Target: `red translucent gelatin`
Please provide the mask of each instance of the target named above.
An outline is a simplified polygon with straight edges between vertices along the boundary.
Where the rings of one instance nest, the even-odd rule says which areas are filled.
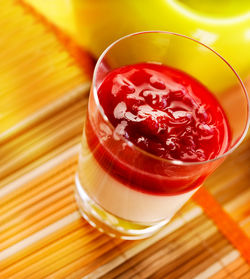
[[[103,108],[106,115],[114,127],[116,127],[125,138],[146,151],[160,157],[172,160],[179,160],[187,162],[197,162],[211,159],[218,155],[223,149],[227,148],[229,131],[227,121],[222,108],[212,94],[199,82],[187,74],[166,66],[152,63],[142,63],[144,64],[130,65],[117,69],[108,74],[98,91],[98,95],[100,103]]]
[[[98,97],[105,114],[114,128],[117,134],[149,153],[161,158],[169,160],[179,160],[185,162],[200,162],[215,158],[227,150],[230,142],[230,131],[227,119],[221,106],[211,92],[199,82],[188,74],[161,64],[149,63],[140,63],[119,68],[108,73],[98,90]],[[98,158],[108,157],[102,162],[112,161],[115,170],[113,175],[124,182],[126,177],[131,177],[131,170],[121,165],[114,153],[114,157],[102,147],[95,156],[104,169],[106,167]],[[138,184],[135,177],[131,187],[147,191],[151,182],[150,192],[164,192],[168,185],[162,187],[154,186],[155,182],[146,177],[144,183],[142,175],[137,175]],[[92,150],[97,144],[97,138],[93,136],[94,132],[88,124],[86,133],[88,142]],[[174,187],[178,190],[178,182]]]

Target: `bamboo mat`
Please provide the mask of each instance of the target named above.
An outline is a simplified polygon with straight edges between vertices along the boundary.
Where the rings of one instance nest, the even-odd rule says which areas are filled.
[[[16,1],[3,1],[0,13],[0,46],[3,51],[0,55],[0,96],[1,100],[0,167],[0,278],[36,279],[43,278],[184,278],[205,279],[237,278],[250,279],[250,187],[250,141],[249,137],[240,147],[206,182],[206,188],[195,195],[166,227],[151,238],[139,241],[125,241],[108,237],[89,226],[79,215],[73,195],[74,179],[84,114],[86,109],[89,80],[88,72],[92,69],[91,60],[86,53],[81,53],[79,62],[79,50],[77,46],[42,18]]]

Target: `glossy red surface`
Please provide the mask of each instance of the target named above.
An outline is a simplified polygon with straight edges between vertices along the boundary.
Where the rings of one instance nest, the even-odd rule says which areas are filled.
[[[150,63],[141,63],[143,64],[131,65],[117,69],[108,74],[98,91],[98,95],[100,103],[107,117],[119,133],[139,147],[148,152],[163,158],[180,160],[188,162],[201,161],[212,159],[228,146],[229,130],[226,118],[220,105],[211,93],[199,82],[187,74],[172,68],[162,65]]]
[[[226,117],[220,105],[211,92],[195,79],[183,72],[163,65],[151,63],[140,63],[142,64],[131,65],[116,69],[108,73],[98,90],[99,102],[114,129],[113,136],[124,137],[135,145],[149,153],[161,158],[171,160],[180,160],[184,162],[200,162],[214,158],[227,150],[230,142],[230,131]],[[126,185],[141,191],[157,194],[177,193],[197,187],[206,177],[205,173],[201,173],[200,177],[190,178],[185,174],[181,173],[180,167],[171,167],[171,176],[164,169],[166,165],[150,163],[151,161],[142,156],[133,156],[131,149],[123,150],[109,134],[108,144],[110,148],[101,143],[104,139],[99,139],[89,121],[87,121],[86,130],[87,141],[97,160],[103,168],[107,170]],[[163,173],[166,172],[166,178],[161,179],[153,174]],[[178,172],[182,177],[180,182],[178,178]],[[157,164],[158,169],[154,170]],[[139,167],[137,171],[136,163]],[[175,179],[174,171],[177,175]]]

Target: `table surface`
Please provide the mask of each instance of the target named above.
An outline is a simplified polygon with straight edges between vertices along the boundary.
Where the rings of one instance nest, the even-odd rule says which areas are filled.
[[[74,198],[74,178],[85,111],[93,62],[71,39],[32,10],[19,2],[9,0],[3,1],[0,11],[0,118],[1,122],[0,133],[0,241],[1,245],[0,262],[0,278],[74,278],[194,278],[198,279],[209,278],[217,279],[224,278],[250,279],[250,167],[250,136],[242,144],[207,181],[205,185],[160,232],[148,239],[137,241],[126,241],[112,238],[95,230],[82,219],[77,209]]]

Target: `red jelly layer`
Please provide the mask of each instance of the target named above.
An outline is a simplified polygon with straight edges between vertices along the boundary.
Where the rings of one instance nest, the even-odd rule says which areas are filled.
[[[168,160],[180,160],[186,162],[200,162],[212,159],[226,151],[230,142],[230,131],[227,119],[220,105],[211,92],[199,82],[188,74],[164,65],[149,63],[143,63],[121,67],[112,71],[105,77],[98,91],[98,96],[100,104],[116,132],[140,148],[149,153]],[[94,155],[104,169],[105,168],[108,161],[112,161],[114,172],[109,173],[134,188],[155,193],[183,192],[183,185],[178,190],[178,183],[170,184],[176,189],[170,189],[166,183],[160,187],[146,176],[144,181],[142,174],[131,174],[131,169],[122,167],[120,162],[103,148]],[[91,132],[91,127],[86,132],[89,145],[92,149],[97,143]],[[126,181],[126,177],[135,176],[132,183]],[[107,163],[102,164],[98,157]],[[186,186],[190,190],[190,182]],[[106,155],[107,161],[103,159]]]

